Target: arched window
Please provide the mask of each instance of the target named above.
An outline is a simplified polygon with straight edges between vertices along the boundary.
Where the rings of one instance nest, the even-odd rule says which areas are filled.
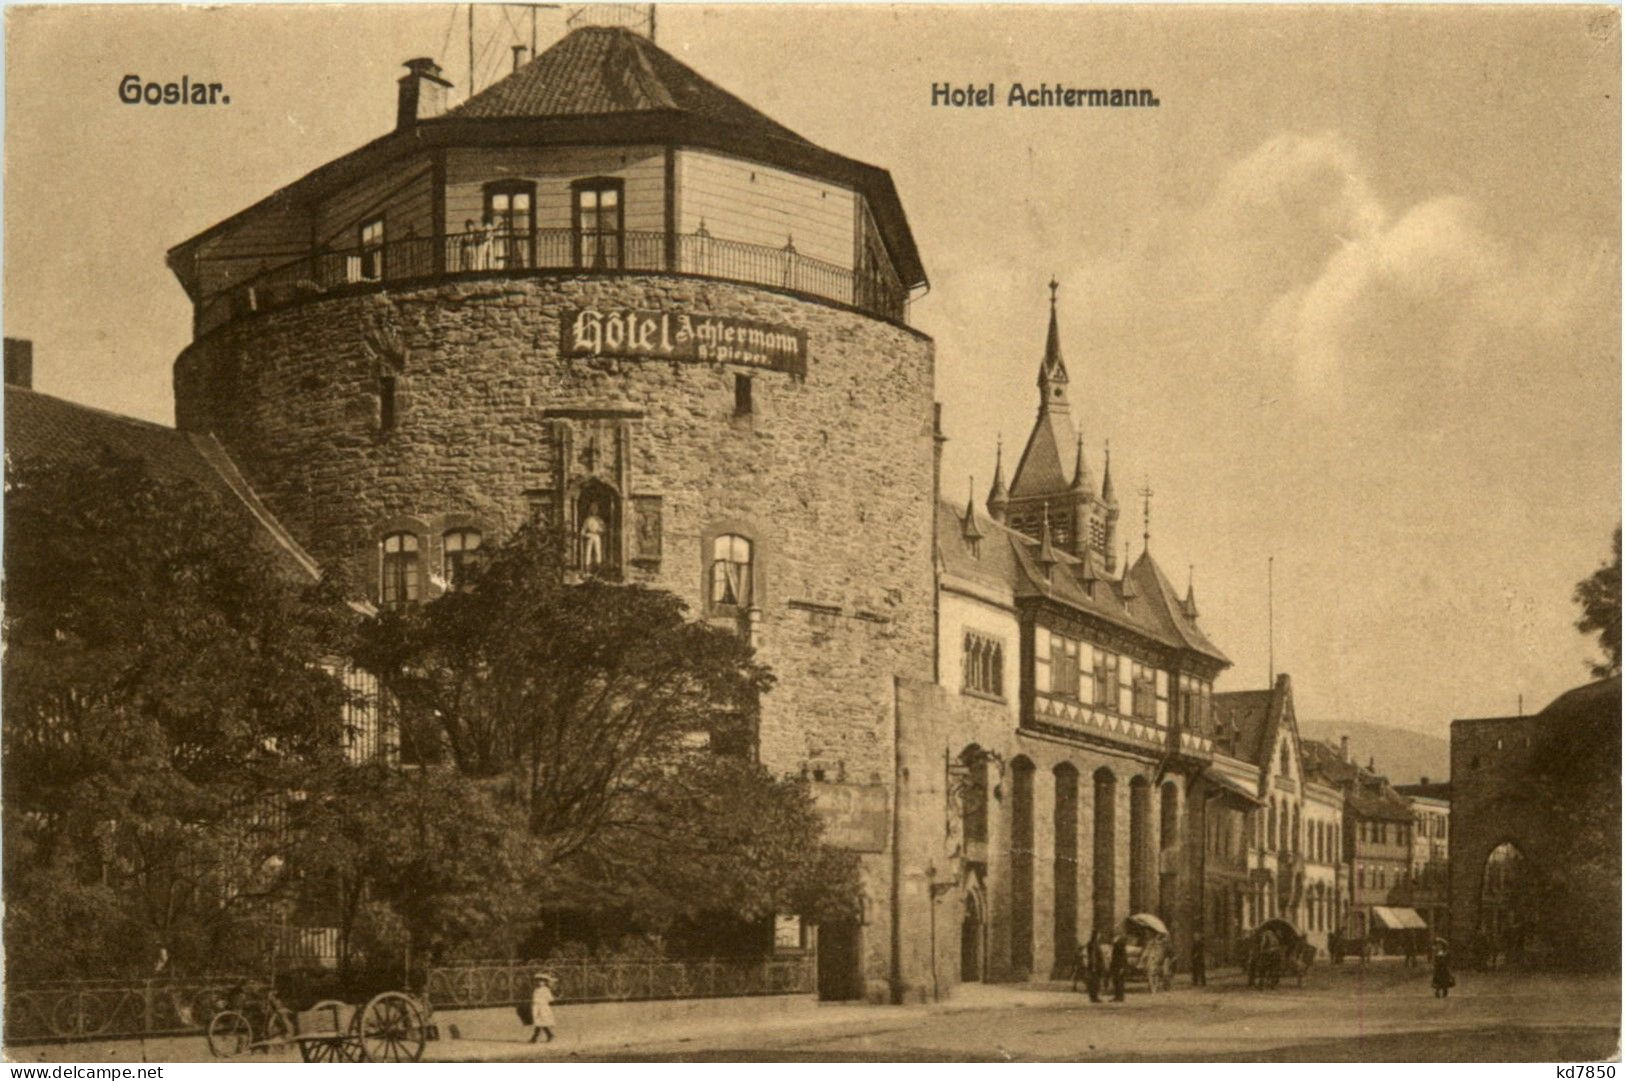
[[[752,605],[752,542],[747,538],[736,533],[717,536],[712,543],[710,570],[710,602],[715,608],[746,609]]]
[[[1300,816],[1298,807],[1294,806],[1291,810],[1291,826],[1288,846],[1292,852],[1301,852],[1302,846]]]
[[[420,597],[419,542],[417,535],[409,532],[395,532],[385,537],[382,546],[380,601],[387,606],[415,603]]]
[[[1277,819],[1278,815],[1276,801],[1272,799],[1268,808],[1267,843],[1267,849],[1272,850],[1277,849],[1278,835]]]
[[[479,530],[468,528],[449,530],[443,534],[443,544],[445,575],[448,591],[459,591],[467,588],[469,574],[478,564],[482,556],[481,548],[482,536]]]
[[[1290,756],[1290,750],[1288,742],[1283,740],[1280,750],[1280,775],[1283,777],[1291,777]]]

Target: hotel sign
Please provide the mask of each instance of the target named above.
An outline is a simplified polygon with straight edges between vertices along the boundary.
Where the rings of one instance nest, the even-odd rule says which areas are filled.
[[[708,314],[697,314],[681,311],[650,311],[590,308],[565,310],[561,314],[560,338],[563,356],[572,357],[605,357],[738,364],[791,373],[803,378],[806,370],[807,332],[788,327]]]

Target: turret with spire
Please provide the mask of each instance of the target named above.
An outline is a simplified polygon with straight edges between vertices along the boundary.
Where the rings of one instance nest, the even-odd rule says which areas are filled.
[[[1002,475],[1002,435],[997,443],[995,473],[987,498],[987,509],[993,520],[1001,524],[1005,523],[1008,504],[1008,495]]]
[[[976,510],[974,500],[974,476],[969,479],[968,498],[964,513],[962,527],[962,536],[974,553],[983,535],[976,521]]]
[[[1194,622],[1198,618],[1199,612],[1194,594],[1194,564],[1189,566],[1187,593],[1181,605],[1186,618]]]
[[[1117,561],[1116,550],[1119,509],[1113,486],[1111,471],[1111,451],[1109,438],[1105,444],[1101,501],[1105,508],[1104,553],[1107,574],[1114,574],[1117,570]],[[1126,575],[1128,567],[1126,561],[1122,569]]]

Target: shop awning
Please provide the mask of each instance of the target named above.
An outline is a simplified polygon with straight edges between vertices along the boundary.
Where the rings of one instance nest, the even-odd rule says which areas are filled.
[[[1223,794],[1236,797],[1252,805],[1262,805],[1265,801],[1258,796],[1246,786],[1214,770],[1209,770],[1203,775],[1206,780],[1222,791]]]
[[[1373,906],[1372,912],[1377,921],[1386,929],[1395,930],[1426,930],[1429,926],[1413,908]]]

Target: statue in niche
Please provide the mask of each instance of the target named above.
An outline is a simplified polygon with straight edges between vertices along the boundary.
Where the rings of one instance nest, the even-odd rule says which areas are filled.
[[[601,566],[604,560],[604,542],[607,525],[600,505],[595,502],[590,504],[581,525],[581,562],[583,569],[591,571]]]
[[[579,568],[588,573],[618,570],[620,564],[618,495],[609,486],[596,482],[589,482],[576,501],[576,519],[577,525],[576,546]]]

